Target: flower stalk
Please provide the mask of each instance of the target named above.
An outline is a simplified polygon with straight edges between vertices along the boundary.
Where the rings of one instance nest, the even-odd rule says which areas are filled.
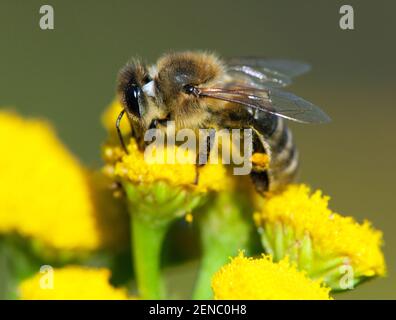
[[[207,206],[203,208],[205,212],[198,220],[200,230],[201,238],[202,257],[198,275],[193,294],[193,299],[212,299],[213,295],[210,284],[213,276],[222,266],[228,262],[229,258],[236,255],[239,250],[247,248],[251,231],[251,226],[243,213],[249,212],[246,199],[237,196],[231,192],[223,192],[216,195],[216,198]]]
[[[165,236],[168,229],[169,223],[157,224],[151,224],[148,220],[142,219],[140,215],[133,215],[131,218],[131,247],[139,295],[143,299],[162,299],[164,296],[164,291],[161,277],[160,262],[162,244]]]
[[[138,289],[140,298],[145,299],[161,299],[165,298],[165,292],[161,275],[161,252],[163,242],[169,228],[173,221],[187,213],[200,204],[203,199],[201,195],[192,193],[182,188],[174,186],[172,187],[167,183],[163,181],[158,181],[149,185],[140,185],[128,183],[123,184],[126,192],[131,219],[131,247]]]

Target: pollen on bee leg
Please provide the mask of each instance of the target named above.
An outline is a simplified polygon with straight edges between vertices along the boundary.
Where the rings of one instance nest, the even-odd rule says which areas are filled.
[[[250,159],[253,165],[254,165],[264,170],[268,168],[269,166],[269,157],[267,154],[263,153],[254,153],[251,157]]]

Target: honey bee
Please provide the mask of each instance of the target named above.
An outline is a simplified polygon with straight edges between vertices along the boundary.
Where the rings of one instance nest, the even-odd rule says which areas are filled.
[[[120,121],[126,112],[131,125],[132,134],[138,141],[142,141],[144,133],[147,129],[163,127],[169,121],[174,121],[177,130],[183,128],[197,129],[201,128],[228,129],[236,129],[251,128],[253,133],[253,153],[266,153],[270,159],[269,169],[264,170],[253,165],[250,175],[258,192],[276,191],[294,180],[298,166],[298,152],[293,141],[292,135],[285,123],[284,119],[292,120],[303,123],[325,123],[331,120],[320,108],[293,94],[279,89],[290,84],[293,78],[308,71],[309,65],[299,62],[284,60],[253,58],[238,58],[223,60],[212,54],[201,52],[166,53],[155,65],[148,66],[137,60],[131,61],[120,71],[118,81],[118,92],[124,108],[119,115],[116,125],[121,143],[125,147],[120,130]]]

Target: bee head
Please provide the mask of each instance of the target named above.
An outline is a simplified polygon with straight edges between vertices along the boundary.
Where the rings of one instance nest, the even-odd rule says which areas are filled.
[[[198,88],[204,86],[217,79],[222,73],[222,65],[217,58],[213,55],[205,53],[189,52],[183,52],[181,53],[174,53],[168,54],[159,59],[157,66],[157,73],[153,81],[146,85],[143,89],[148,95],[155,96],[167,106],[177,103],[178,104],[185,102],[187,100],[193,100],[198,98]]]
[[[130,117],[137,119],[141,119],[147,111],[147,99],[142,89],[142,87],[146,84],[151,80],[148,74],[146,67],[138,61],[132,61],[120,70],[118,77],[118,85],[117,90],[125,110]]]

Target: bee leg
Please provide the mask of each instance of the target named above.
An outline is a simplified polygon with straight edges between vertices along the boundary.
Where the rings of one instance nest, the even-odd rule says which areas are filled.
[[[213,148],[215,137],[216,132],[215,129],[209,129],[209,135],[206,136],[206,148],[205,152],[201,152],[201,150],[197,153],[195,171],[196,169],[195,179],[193,184],[198,185],[199,181],[199,168],[205,165],[209,160],[211,149]]]
[[[255,188],[258,193],[263,194],[269,190],[270,185],[270,181],[269,177],[268,170],[263,168],[260,164],[252,162],[252,169],[250,173],[250,176]],[[262,135],[256,130],[252,127],[253,137],[253,154],[262,154],[269,155],[268,149],[269,149],[268,145],[265,142]]]
[[[268,172],[266,171],[261,172],[255,171],[252,169],[250,176],[253,183],[257,192],[261,194],[263,194],[269,190],[269,181]]]
[[[194,185],[198,185],[199,181],[199,165],[196,165],[195,168],[195,174]]]
[[[128,153],[128,151],[125,144],[122,133],[121,134],[120,124],[121,120],[125,113],[125,109],[123,109],[118,116],[117,120],[116,121],[116,127],[118,136],[122,147],[126,153],[127,155]]]

